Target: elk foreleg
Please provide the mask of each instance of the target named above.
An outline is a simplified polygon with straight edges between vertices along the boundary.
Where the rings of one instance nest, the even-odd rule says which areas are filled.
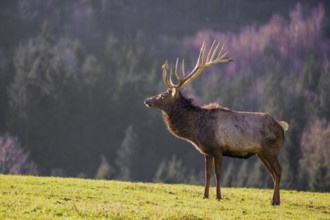
[[[214,158],[215,175],[216,181],[216,199],[219,200],[221,199],[220,182],[220,176],[222,164],[222,153],[221,151],[217,151],[216,153],[215,151]]]
[[[213,166],[213,158],[210,156],[209,155],[205,155],[205,182],[204,197],[203,197],[204,199],[209,198],[209,190],[211,174]]]

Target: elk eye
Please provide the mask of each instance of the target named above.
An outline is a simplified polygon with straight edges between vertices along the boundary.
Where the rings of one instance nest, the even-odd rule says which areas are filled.
[[[168,94],[164,93],[162,94],[161,94],[160,98],[163,99],[167,97],[167,95]]]

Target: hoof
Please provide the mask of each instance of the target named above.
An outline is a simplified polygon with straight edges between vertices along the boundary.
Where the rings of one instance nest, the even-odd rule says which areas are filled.
[[[272,206],[276,206],[280,205],[280,202],[279,201],[271,200],[271,204]]]
[[[208,196],[203,196],[203,199],[208,199],[210,197]]]

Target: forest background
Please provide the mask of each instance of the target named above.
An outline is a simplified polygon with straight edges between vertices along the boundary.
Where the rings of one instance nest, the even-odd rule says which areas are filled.
[[[165,1],[153,0],[95,0],[56,1],[52,0],[0,0],[0,173],[43,175],[176,183],[203,184],[203,157],[189,144],[175,138],[166,130],[159,111],[148,109],[143,104],[144,99],[165,90],[161,78],[161,66],[167,59],[172,65],[177,57],[185,58],[187,69],[192,69],[202,42],[206,41],[209,46],[214,39],[223,42],[234,62],[209,69],[182,92],[189,97],[195,97],[196,104],[215,102],[234,110],[249,111],[265,111],[290,124],[280,158],[283,169],[281,185],[287,189],[319,191],[330,191],[330,44],[329,1],[314,1],[300,0],[274,1],[254,0],[250,1],[198,0]],[[223,186],[272,187],[271,177],[258,159],[254,157],[248,160],[224,158],[222,180]]]

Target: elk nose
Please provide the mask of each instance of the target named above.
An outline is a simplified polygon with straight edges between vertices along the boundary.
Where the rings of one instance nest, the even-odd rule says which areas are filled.
[[[148,98],[144,100],[144,104],[148,107],[151,107],[150,100],[150,98]]]

